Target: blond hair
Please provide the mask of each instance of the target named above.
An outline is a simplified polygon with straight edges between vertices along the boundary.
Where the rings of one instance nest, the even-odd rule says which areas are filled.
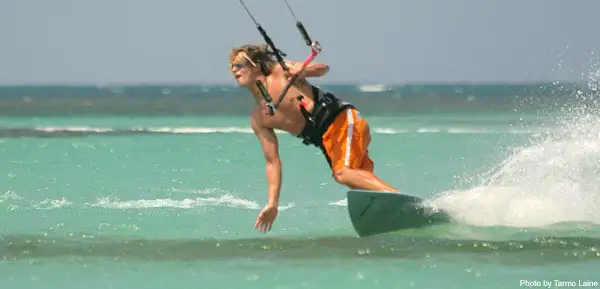
[[[262,72],[265,76],[271,74],[271,73],[277,64],[276,60],[273,57],[273,52],[269,51],[269,47],[265,44],[258,45],[250,44],[235,48],[232,48],[229,57],[229,64],[233,63],[240,53],[244,53],[260,68]]]

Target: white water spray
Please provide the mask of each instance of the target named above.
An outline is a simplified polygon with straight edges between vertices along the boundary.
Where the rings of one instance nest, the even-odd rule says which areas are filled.
[[[527,146],[515,148],[511,155],[490,172],[482,176],[472,189],[449,191],[430,201],[435,205],[447,211],[459,222],[480,226],[491,226],[538,227],[567,222],[583,222],[600,224],[600,115],[598,101],[598,86],[600,75],[600,68],[590,74],[588,84],[590,89],[589,93],[576,92],[578,99],[593,99],[592,103],[586,100],[586,104],[568,107],[558,121],[559,127],[530,142]]]

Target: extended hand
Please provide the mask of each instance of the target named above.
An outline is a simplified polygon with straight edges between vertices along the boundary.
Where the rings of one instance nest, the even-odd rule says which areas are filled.
[[[286,73],[288,80],[292,80],[291,79],[294,75],[299,74],[298,78],[303,78],[304,76],[304,71],[302,71],[302,63],[294,62],[287,62],[288,71]]]
[[[264,233],[271,230],[272,226],[273,223],[278,213],[278,209],[276,205],[268,205],[263,208],[263,209],[258,216],[255,226],[255,228],[259,228],[259,232]]]

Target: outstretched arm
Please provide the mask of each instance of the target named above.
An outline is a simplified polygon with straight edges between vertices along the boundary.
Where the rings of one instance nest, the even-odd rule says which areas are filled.
[[[251,125],[253,130],[261,143],[266,162],[266,176],[268,183],[268,205],[277,207],[279,201],[282,176],[281,161],[279,156],[278,147],[278,139],[273,129],[264,127],[259,124],[259,116],[256,112],[251,118]]]
[[[321,77],[327,74],[329,70],[329,66],[323,62],[312,62],[307,65],[305,69],[300,76],[301,78],[314,77]],[[291,61],[287,60],[286,63],[289,69],[291,74],[295,74],[299,72],[302,68],[303,62]]]

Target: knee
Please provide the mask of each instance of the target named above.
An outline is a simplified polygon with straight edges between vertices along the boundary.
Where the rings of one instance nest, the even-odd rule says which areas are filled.
[[[333,176],[333,177],[336,182],[341,184],[345,186],[348,181],[348,174],[351,169],[348,167],[343,167],[334,171]]]

